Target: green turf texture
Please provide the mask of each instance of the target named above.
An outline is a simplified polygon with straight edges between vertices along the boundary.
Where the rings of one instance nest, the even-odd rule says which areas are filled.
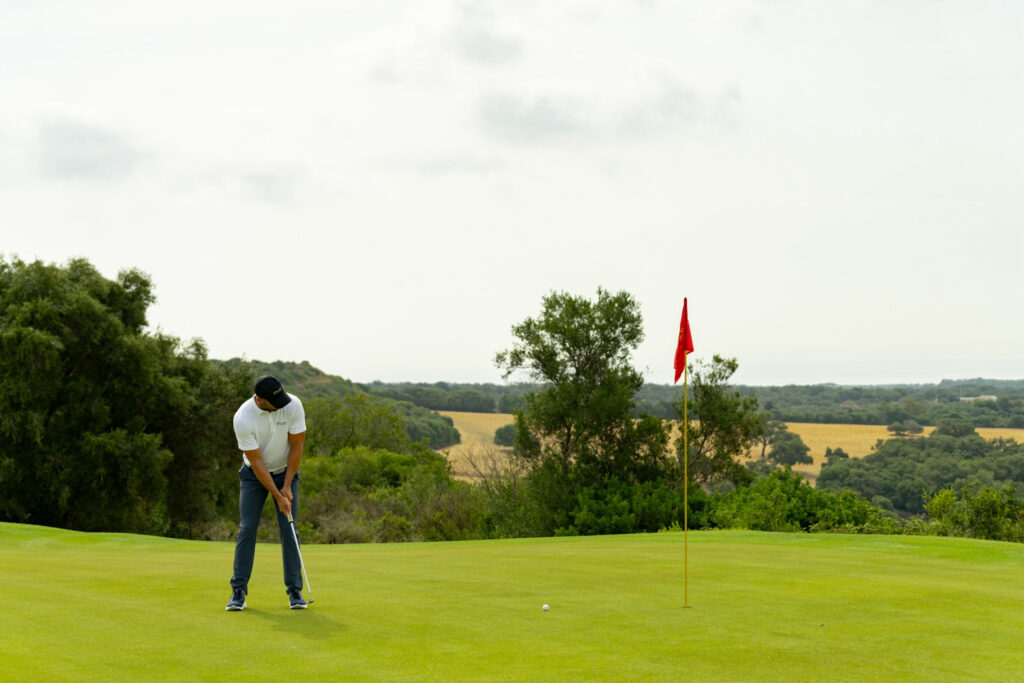
[[[1024,670],[1024,545],[946,538],[707,532],[689,534],[689,609],[683,609],[683,538],[682,533],[448,543],[306,546],[303,551],[316,602],[307,610],[289,611],[282,583],[279,546],[260,544],[245,612],[225,612],[234,545],[115,534],[85,534],[25,525],[0,524],[0,679],[9,680],[666,680],[999,680],[1019,680]]]

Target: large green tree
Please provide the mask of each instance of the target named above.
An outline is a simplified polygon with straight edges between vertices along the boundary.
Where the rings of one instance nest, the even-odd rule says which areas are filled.
[[[642,319],[637,302],[627,292],[611,293],[599,287],[596,301],[556,291],[544,298],[540,315],[515,325],[512,330],[516,343],[508,350],[498,353],[495,360],[506,378],[522,370],[545,388],[525,396],[523,406],[515,412],[515,452],[534,472],[534,482],[543,491],[538,495],[552,513],[550,523],[556,528],[570,529],[581,517],[579,508],[585,499],[619,496],[608,488],[620,484],[624,486],[663,479],[672,465],[667,457],[668,432],[659,419],[648,416],[635,417],[635,395],[643,382],[641,374],[630,365],[630,356],[643,339]],[[591,519],[596,502],[591,505],[585,516]],[[594,496],[582,495],[588,488]]]
[[[680,422],[680,436],[675,444],[681,465],[685,454],[689,459],[688,474],[691,481],[698,484],[727,480],[739,485],[749,484],[754,475],[739,461],[758,442],[766,427],[766,415],[759,410],[757,399],[733,389],[728,382],[739,366],[736,359],[714,355],[711,363],[700,361],[690,366],[690,375],[688,420],[693,420],[685,431],[686,441],[682,422],[684,413],[682,397],[675,405]]]
[[[0,418],[0,518],[79,529],[186,533],[190,524],[208,519],[223,494],[230,459],[237,460],[229,416],[248,392],[249,378],[244,368],[222,372],[210,366],[200,341],[184,345],[171,336],[146,333],[146,311],[154,299],[149,278],[135,269],[121,272],[115,281],[104,278],[84,259],[74,259],[64,267],[36,262],[0,259]]]
[[[171,534],[191,537],[196,524],[236,515],[238,496],[237,473],[241,462],[232,425],[233,415],[241,402],[251,395],[254,370],[245,363],[229,365],[213,364],[208,360],[206,346],[198,338],[182,344],[172,337],[158,336],[163,345],[161,374],[153,380],[159,389],[149,408],[146,431],[162,436],[163,442],[172,455],[172,461],[166,469],[167,503]]]
[[[791,466],[799,464],[813,464],[813,459],[809,454],[809,448],[797,433],[791,432],[787,429],[776,435],[772,442],[772,448],[767,457],[771,462],[781,466]]]

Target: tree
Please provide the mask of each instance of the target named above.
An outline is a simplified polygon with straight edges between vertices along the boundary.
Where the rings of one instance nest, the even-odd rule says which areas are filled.
[[[766,429],[766,416],[759,411],[757,398],[749,395],[744,396],[728,386],[728,381],[739,367],[736,359],[722,357],[715,354],[710,364],[699,362],[689,370],[691,378],[689,418],[698,420],[688,427],[689,476],[691,481],[698,484],[728,479],[738,486],[749,483],[754,475],[736,459],[747,454]],[[684,456],[684,440],[681,435],[675,444],[680,464]],[[676,404],[676,411],[681,424],[683,415],[683,402],[681,397]],[[684,431],[680,423],[680,434]]]
[[[833,449],[829,447],[826,447],[825,454],[826,464],[831,464],[835,461],[837,462],[844,459],[849,459],[849,455],[840,447]]]
[[[515,443],[517,432],[517,428],[515,424],[508,424],[496,429],[493,441],[496,445],[510,447],[515,445]]]
[[[896,421],[892,423],[887,427],[888,431],[892,433],[894,437],[902,437],[919,434],[923,433],[923,427],[917,422],[911,419],[907,419],[902,421]]]
[[[888,425],[887,430],[895,437],[903,437],[907,435],[904,425],[902,421],[895,421]]]
[[[974,426],[968,421],[961,418],[954,417],[940,421],[934,433],[939,435],[950,436],[955,438],[959,438],[971,435],[976,433]]]
[[[553,528],[573,526],[573,512],[581,503],[580,493],[583,489],[605,486],[611,481],[626,483],[656,480],[668,473],[667,430],[659,419],[648,416],[635,417],[635,394],[643,384],[642,375],[630,365],[630,355],[643,339],[642,320],[637,302],[626,292],[612,294],[599,287],[596,301],[557,292],[544,298],[542,313],[536,318],[529,318],[511,329],[517,341],[511,349],[498,353],[495,360],[506,378],[521,370],[546,387],[541,391],[525,395],[523,407],[515,412],[516,455],[528,464],[536,479],[543,479],[541,499],[551,508]]]
[[[66,267],[0,259],[0,374],[5,380],[0,400],[0,518],[85,530],[109,530],[151,533],[182,533],[190,525],[210,518],[232,471],[226,462],[238,453],[230,430],[230,416],[249,389],[245,370],[222,371],[209,364],[201,341],[183,345],[176,337],[146,333],[146,309],[155,300],[149,278],[136,270],[121,271],[115,281],[104,278],[84,259],[71,260]]]
[[[165,377],[160,393],[153,396],[148,431],[161,434],[164,444],[173,455],[173,461],[166,470],[169,535],[192,537],[196,525],[216,519],[228,513],[234,516],[238,500],[237,471],[240,464],[235,437],[231,426],[234,413],[245,398],[251,395],[254,370],[248,363],[214,364],[208,360],[206,347],[200,340],[195,339],[166,354]]]
[[[785,422],[766,418],[764,431],[758,436],[757,441],[761,446],[761,452],[760,456],[763,460],[767,458],[767,448],[772,444],[774,439],[779,435],[788,431],[788,427]]]
[[[772,448],[767,457],[774,464],[784,466],[791,466],[799,464],[813,464],[813,459],[809,454],[809,448],[798,434],[787,430],[778,434],[772,442]]]
[[[761,459],[747,463],[748,470],[759,476],[766,476],[780,466],[792,466],[798,464],[813,464],[813,459],[809,454],[809,449],[798,434],[789,431],[788,427],[784,422],[768,419],[764,423],[764,430],[756,440],[761,446]]]

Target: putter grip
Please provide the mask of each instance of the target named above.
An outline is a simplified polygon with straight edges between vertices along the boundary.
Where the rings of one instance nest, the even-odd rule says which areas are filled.
[[[290,523],[294,523],[294,521],[291,513],[290,512],[287,514],[287,518],[289,522]]]

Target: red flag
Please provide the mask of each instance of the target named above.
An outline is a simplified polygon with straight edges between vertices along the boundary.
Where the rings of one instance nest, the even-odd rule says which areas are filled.
[[[678,380],[683,373],[686,365],[686,358],[687,354],[693,352],[694,348],[687,313],[687,299],[684,297],[684,303],[674,364],[675,370],[675,376],[674,383],[678,382]]]

